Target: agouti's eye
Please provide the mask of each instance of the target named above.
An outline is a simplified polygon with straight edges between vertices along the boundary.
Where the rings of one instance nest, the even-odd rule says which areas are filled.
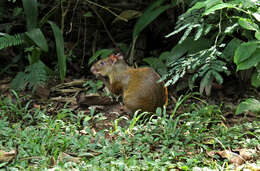
[[[104,65],[106,63],[102,61],[101,60],[100,65]]]

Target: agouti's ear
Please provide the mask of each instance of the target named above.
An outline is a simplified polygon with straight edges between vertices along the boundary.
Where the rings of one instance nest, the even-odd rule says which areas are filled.
[[[116,63],[118,59],[116,55],[115,54],[111,54],[109,57],[110,60],[112,64]]]
[[[123,60],[123,55],[120,53],[118,53],[115,55],[117,59],[119,59]]]

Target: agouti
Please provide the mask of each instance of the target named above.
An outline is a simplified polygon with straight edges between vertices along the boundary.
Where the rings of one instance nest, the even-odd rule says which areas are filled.
[[[149,67],[135,68],[128,66],[124,60],[122,55],[118,54],[112,54],[108,57],[100,60],[91,67],[91,72],[104,82],[105,86],[113,93],[117,95],[123,94],[124,109],[129,113],[129,112],[133,114],[136,110],[140,109],[143,111],[154,112],[157,107],[161,107],[167,104],[168,100],[168,94],[166,86],[165,88],[163,82],[158,83],[160,76],[153,69]]]

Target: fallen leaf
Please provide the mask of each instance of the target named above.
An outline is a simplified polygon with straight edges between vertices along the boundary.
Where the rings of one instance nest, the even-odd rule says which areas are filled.
[[[103,106],[104,105],[110,105],[115,104],[118,102],[112,101],[112,99],[106,96],[104,97],[97,94],[84,95],[86,94],[82,93],[79,93],[81,94],[77,95],[76,100],[77,104],[81,107],[88,106],[99,105]]]
[[[92,130],[93,135],[96,135],[96,131],[93,127],[91,130]]]
[[[41,105],[35,104],[33,104],[33,107],[39,109],[41,109]]]
[[[36,88],[35,95],[40,98],[45,100],[48,99],[48,98],[50,94],[50,89],[46,87],[41,86],[37,86]]]
[[[82,158],[76,157],[74,157],[68,154],[63,152],[61,155],[60,157],[59,155],[59,160],[65,161],[64,160],[76,163],[79,163],[81,159]]]
[[[245,149],[240,149],[238,150],[241,157],[242,155],[243,159],[248,160],[252,159],[254,154],[256,154],[256,150],[251,149],[247,149],[243,148]]]
[[[223,158],[229,159],[227,160],[231,163],[233,163],[237,166],[243,164],[245,160],[239,155],[235,153],[228,150],[224,150],[224,151],[215,152],[218,154]]]
[[[214,156],[216,153],[216,151],[214,150],[210,151],[206,151],[206,154],[211,157],[215,157]]]
[[[15,158],[17,154],[18,153],[14,150],[12,150],[8,152],[6,152],[2,150],[0,150],[0,161],[3,162],[8,162]]]
[[[85,135],[87,135],[89,133],[85,130],[80,130],[80,134]]]

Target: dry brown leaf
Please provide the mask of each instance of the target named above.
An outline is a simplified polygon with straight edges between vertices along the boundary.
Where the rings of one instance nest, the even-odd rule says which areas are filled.
[[[70,102],[72,104],[76,104],[76,98],[72,97],[64,97],[58,96],[60,97],[55,97],[51,98],[52,101],[65,102],[63,103]]]
[[[260,145],[257,145],[257,150],[260,151]]]
[[[206,151],[206,154],[211,157],[215,157],[214,156],[216,153],[216,151],[214,150],[210,151]]]
[[[4,92],[10,89],[10,85],[8,84],[0,84],[0,92]]]
[[[243,164],[245,160],[239,155],[235,153],[228,150],[223,150],[225,151],[220,151],[216,152],[218,154],[223,158],[229,159],[227,160],[231,163],[233,163],[237,166]]]
[[[50,161],[50,165],[52,168],[55,164],[56,165],[57,162],[56,161],[54,157],[51,157]]]
[[[96,135],[96,132],[95,128],[90,129],[92,130],[93,135]]]
[[[39,109],[41,109],[41,105],[35,104],[33,104],[33,107]]]
[[[81,159],[80,157],[74,157],[68,154],[63,152],[59,157],[59,160],[64,160],[76,163],[79,163]]]
[[[245,149],[240,149],[238,150],[241,157],[243,157],[243,159],[248,160],[252,159],[254,154],[256,154],[256,150],[251,149],[247,149],[243,148]]]
[[[85,130],[81,130],[79,131],[81,135],[87,135],[89,133]]]
[[[188,131],[187,131],[183,134],[186,136],[187,136],[191,133]]]
[[[60,89],[67,87],[80,86],[81,86],[87,81],[84,79],[76,79],[78,80],[74,80],[70,82],[64,83],[59,84],[54,87],[51,88],[51,90],[52,92],[57,90]]]
[[[137,18],[140,16],[141,16],[142,13],[138,11],[134,10],[126,10],[122,12],[119,14],[119,17],[117,17],[113,20],[112,24],[113,23],[119,20],[125,19],[127,21],[132,19]]]
[[[12,150],[8,152],[6,152],[2,150],[0,150],[0,161],[4,162],[8,162],[15,158],[17,153],[16,150]]]
[[[103,106],[106,105],[110,105],[118,103],[114,101],[109,97],[105,96],[101,96],[97,94],[84,95],[86,94],[83,93],[79,93],[81,94],[77,95],[76,100],[77,104],[81,107],[88,106],[99,105]]]
[[[50,89],[46,87],[42,86],[37,86],[36,88],[35,95],[42,99],[46,100],[46,98],[47,100],[50,94]]]

